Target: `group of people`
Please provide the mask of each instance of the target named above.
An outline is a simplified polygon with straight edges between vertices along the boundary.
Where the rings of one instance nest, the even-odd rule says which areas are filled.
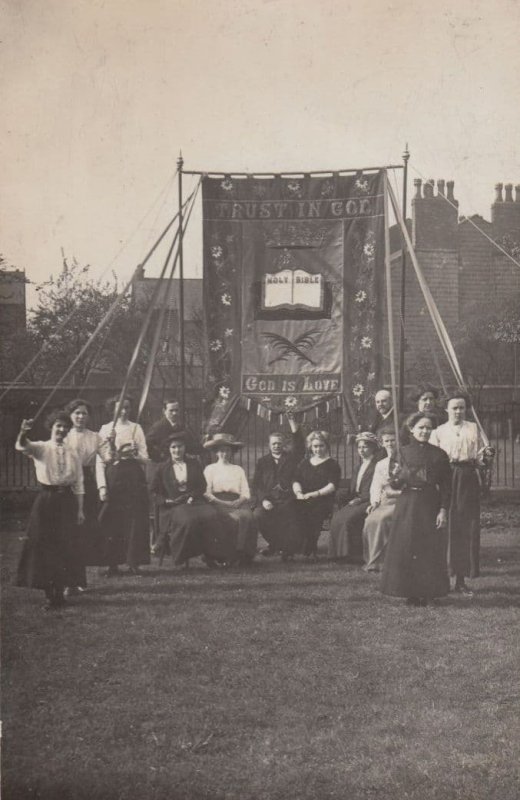
[[[40,489],[32,509],[18,570],[18,585],[44,589],[48,609],[62,606],[67,594],[79,593],[86,588],[86,566],[102,566],[111,578],[126,564],[128,573],[139,576],[142,565],[149,564],[151,550],[162,560],[169,553],[177,568],[187,564],[190,558],[201,556],[209,567],[252,563],[256,553],[259,532],[268,545],[261,553],[267,557],[279,554],[285,562],[299,553],[314,560],[325,520],[330,519],[329,555],[332,559],[363,565],[366,572],[380,573],[382,593],[405,598],[409,604],[422,605],[449,592],[449,569],[455,577],[455,591],[471,594],[465,577],[479,575],[479,467],[494,456],[491,448],[483,446],[476,424],[466,420],[467,399],[456,394],[447,401],[448,420],[439,425],[438,391],[425,386],[417,397],[418,410],[407,419],[398,438],[406,443],[398,450],[396,429],[401,423],[392,407],[390,393],[382,389],[376,396],[376,415],[367,430],[355,435],[359,462],[347,490],[341,486],[341,466],[331,457],[328,433],[314,429],[305,439],[293,415],[288,415],[291,439],[279,432],[269,434],[269,453],[258,460],[251,486],[242,467],[233,463],[233,454],[244,445],[230,433],[218,432],[201,444],[181,423],[180,404],[172,397],[163,402],[163,417],[145,434],[140,425],[131,420],[131,400],[114,398],[106,405],[114,420],[95,432],[89,429],[90,404],[77,398],[49,419],[50,440],[29,441],[32,420],[23,420],[15,447],[33,459]]]

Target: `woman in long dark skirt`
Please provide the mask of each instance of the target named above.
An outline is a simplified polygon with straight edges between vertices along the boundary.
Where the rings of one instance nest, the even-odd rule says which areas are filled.
[[[448,458],[440,448],[428,443],[436,419],[419,411],[409,418],[408,422],[412,437],[410,444],[403,447],[401,451],[402,466],[391,481],[394,488],[402,489],[401,495],[397,498],[382,575],[381,590],[383,594],[406,598],[409,605],[426,605],[431,599],[444,596],[450,591],[446,557],[447,541],[446,528],[451,489],[451,474]]]
[[[133,444],[129,443],[121,446],[117,452],[114,460],[105,465],[106,499],[103,503],[99,516],[99,521],[106,546],[105,557],[108,566],[107,577],[113,577],[119,574],[119,565],[128,564],[128,575],[140,575],[140,566],[150,563],[149,532],[149,509],[148,490],[144,471],[135,457]]]
[[[170,460],[159,465],[153,483],[152,488],[158,499],[159,515],[159,528],[158,551],[162,555],[167,540],[175,566],[185,565],[190,558],[202,555],[208,566],[214,566],[216,562],[232,563],[236,557],[233,535],[222,514],[205,500],[204,496],[207,486],[200,463],[196,457],[185,455],[186,441],[191,434],[184,432],[176,432],[170,437],[169,444]]]
[[[54,609],[64,605],[64,587],[73,583],[80,567],[75,540],[75,528],[84,523],[83,504],[83,474],[77,457],[64,441],[72,423],[65,412],[52,414],[48,421],[52,437],[47,441],[29,441],[26,436],[32,425],[32,420],[23,420],[15,447],[33,460],[39,487],[39,491],[30,514],[25,541],[17,573],[17,586],[43,589],[47,599],[47,609]]]
[[[68,403],[64,411],[70,415],[72,426],[65,440],[67,444],[76,454],[83,470],[84,486],[84,511],[85,521],[81,529],[78,547],[81,561],[76,579],[66,592],[71,595],[81,592],[87,585],[85,566],[101,566],[105,565],[103,544],[98,523],[99,503],[97,486],[95,478],[95,466],[96,456],[102,452],[102,441],[100,435],[87,427],[91,410],[91,405],[80,397]]]
[[[302,535],[302,543],[303,555],[316,559],[318,542],[324,521],[332,512],[335,493],[340,481],[341,471],[338,463],[330,457],[329,436],[327,432],[315,430],[308,434],[306,441],[306,445],[309,455],[299,463],[296,469],[293,489],[297,502],[297,509]]]
[[[99,432],[104,450],[96,459],[96,477],[100,501],[102,505],[99,518],[102,533],[105,543],[105,561],[108,565],[107,577],[113,577],[119,574],[119,565],[126,563],[129,568],[128,574],[139,575],[139,566],[150,563],[150,527],[148,490],[143,466],[149,462],[144,433],[140,425],[130,420],[131,402],[129,397],[120,398],[116,396],[106,401],[106,408],[116,421],[103,425]]]

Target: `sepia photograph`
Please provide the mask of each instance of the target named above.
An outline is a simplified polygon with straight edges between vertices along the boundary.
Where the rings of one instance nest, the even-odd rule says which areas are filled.
[[[2,232],[0,238],[1,800],[519,800],[520,791],[520,0],[365,0],[11,0],[2,0]]]

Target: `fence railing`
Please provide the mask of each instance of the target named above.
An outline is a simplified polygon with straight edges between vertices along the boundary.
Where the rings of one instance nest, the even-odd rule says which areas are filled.
[[[520,488],[520,402],[482,406],[479,410],[481,420],[496,454],[491,480],[491,488]],[[288,427],[285,421],[282,427],[276,422],[271,422],[256,415],[244,411],[233,426],[234,433],[244,444],[244,448],[237,453],[236,462],[242,464],[250,480],[253,476],[256,460],[268,452],[268,433],[280,429],[287,433]],[[339,462],[344,478],[350,477],[357,459],[353,442],[346,444],[341,408],[322,416],[317,416],[303,425],[304,434],[315,428],[327,430],[331,437],[331,455]],[[1,443],[0,450],[0,491],[17,490],[36,487],[33,463],[14,449],[14,436]],[[200,407],[186,410],[186,422],[195,435],[202,430],[202,413]]]

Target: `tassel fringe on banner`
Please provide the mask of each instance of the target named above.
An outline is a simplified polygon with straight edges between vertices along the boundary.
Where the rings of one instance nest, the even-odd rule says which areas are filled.
[[[329,413],[334,410],[341,409],[343,405],[342,396],[339,395],[322,400],[312,407],[302,412],[302,422],[314,422],[324,415]],[[260,418],[272,422],[276,420],[281,427],[284,419],[284,413],[274,412],[261,403],[250,397],[241,396],[239,402],[242,408],[249,412],[253,413]]]

